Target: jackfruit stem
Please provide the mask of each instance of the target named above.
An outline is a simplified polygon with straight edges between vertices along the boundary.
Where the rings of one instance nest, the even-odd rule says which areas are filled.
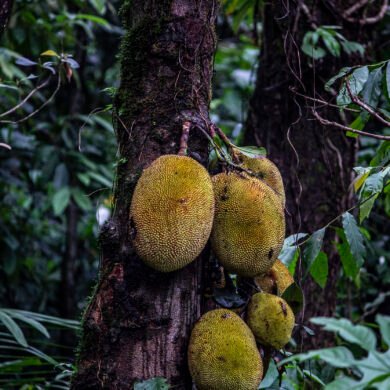
[[[191,123],[188,121],[187,121],[183,123],[182,129],[182,133],[180,141],[180,145],[178,153],[179,156],[186,156],[187,154],[188,146],[189,134],[191,127]]]

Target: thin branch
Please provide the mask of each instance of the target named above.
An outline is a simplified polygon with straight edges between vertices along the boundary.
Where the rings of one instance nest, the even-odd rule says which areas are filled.
[[[313,109],[312,111],[314,116],[322,125],[336,127],[346,132],[350,132],[364,136],[377,139],[390,141],[390,136],[386,136],[377,134],[374,134],[358,130],[352,128],[333,121],[329,121],[322,117]]]
[[[377,113],[377,112],[364,102],[355,95],[352,92],[348,81],[346,81],[346,87],[349,95],[352,101],[353,102],[364,109],[365,110],[375,118],[383,124],[388,127],[390,127],[390,122],[385,119]]]
[[[4,123],[17,124],[21,123],[29,119],[33,116],[37,114],[39,112],[50,103],[54,98],[58,92],[61,86],[61,78],[60,71],[58,71],[58,79],[56,88],[48,100],[47,100],[37,109],[25,117],[16,121],[4,120],[0,121],[0,123]]]
[[[0,143],[0,147],[6,148],[6,149],[10,150],[13,148],[11,146],[5,143]]]
[[[50,76],[46,81],[39,85],[31,91],[30,92],[21,102],[14,107],[7,111],[1,114],[0,113],[0,118],[1,118],[10,114],[16,111],[20,108],[37,92],[41,89],[48,85],[49,82],[51,78]]]
[[[338,105],[334,104],[327,102],[327,101],[311,97],[307,95],[297,92],[294,87],[290,87],[290,90],[295,94],[306,99],[322,104],[325,106],[327,106],[339,109],[342,108]],[[360,113],[360,110],[355,109],[347,107],[342,107],[343,110],[352,112],[356,113]]]
[[[348,17],[358,10],[363,7],[367,4],[369,0],[360,0],[349,8],[343,12],[343,16],[346,17]]]
[[[377,15],[373,16],[374,17],[360,18],[353,18],[345,14],[347,13],[345,11],[341,16],[346,20],[351,23],[357,23],[361,25],[375,24],[376,23],[383,19],[386,14],[389,3],[389,1],[388,0],[384,0],[380,10]]]

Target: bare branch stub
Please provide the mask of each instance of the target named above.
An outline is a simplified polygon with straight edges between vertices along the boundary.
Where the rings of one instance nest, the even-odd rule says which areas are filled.
[[[180,147],[178,153],[178,155],[183,156],[187,156],[188,146],[189,135],[191,127],[191,123],[188,121],[187,121],[183,123],[182,132],[180,142]]]

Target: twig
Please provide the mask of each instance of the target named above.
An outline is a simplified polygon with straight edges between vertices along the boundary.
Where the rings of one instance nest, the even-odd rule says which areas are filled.
[[[364,136],[382,140],[386,140],[388,141],[390,140],[390,136],[386,136],[377,134],[374,134],[358,130],[352,128],[333,121],[326,120],[326,119],[322,117],[313,109],[312,111],[315,118],[323,125],[336,127],[343,130],[343,131],[350,132]]]
[[[18,104],[14,107],[7,111],[1,114],[0,113],[0,118],[8,115],[14,112],[24,105],[35,93],[44,87],[48,84],[51,78],[50,76],[45,82],[35,88]]]
[[[358,19],[360,18],[353,18],[347,15],[346,13],[348,10],[342,14],[341,15],[344,19],[351,23],[357,23],[361,25],[375,24],[376,23],[383,19],[386,14],[388,6],[389,1],[388,0],[384,0],[380,10],[376,16],[364,18]]]
[[[334,104],[327,102],[327,101],[311,97],[307,95],[297,92],[294,87],[290,87],[290,90],[295,94],[308,100],[322,104],[326,106],[327,106],[339,109],[342,108],[338,105]],[[357,113],[358,113],[361,111],[359,110],[347,107],[342,107],[343,110],[352,112]]]
[[[5,143],[0,143],[0,147],[2,147],[6,149],[10,150],[13,148],[11,146]]]
[[[47,100],[37,109],[25,117],[21,119],[16,121],[4,120],[0,121],[0,123],[5,123],[18,124],[23,122],[27,120],[38,113],[39,112],[50,103],[54,98],[59,90],[61,86],[61,76],[59,70],[58,72],[58,80],[56,88],[48,100]]]
[[[348,17],[361,8],[367,4],[369,0],[360,0],[349,8],[343,12],[344,17]]]
[[[349,95],[352,101],[353,102],[364,109],[380,122],[388,127],[390,127],[390,122],[386,120],[381,116],[373,109],[355,95],[352,92],[348,81],[346,81],[346,87]]]

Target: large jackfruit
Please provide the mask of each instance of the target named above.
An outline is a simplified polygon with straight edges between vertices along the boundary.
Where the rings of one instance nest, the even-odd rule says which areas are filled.
[[[295,321],[295,317],[292,310],[285,300],[277,296],[263,292],[253,295],[248,306],[247,318],[247,322],[255,337],[261,345],[270,346],[276,349],[280,349],[286,345],[290,339]]]
[[[155,269],[164,272],[170,272],[184,267],[196,258],[207,243],[211,231],[214,213],[214,197],[211,179],[206,169],[193,159],[185,156],[171,155],[164,155],[155,160],[148,168],[144,170],[135,188],[130,209],[130,216],[133,233],[133,242],[136,252],[146,264]]]
[[[279,198],[269,186],[255,178],[242,174],[232,172],[218,174],[212,178],[213,182],[216,204],[216,208],[213,229],[211,235],[211,243],[214,251],[220,263],[230,272],[247,277],[253,277],[267,272],[273,265],[282,247],[285,233],[285,222],[284,211]]]
[[[258,287],[263,291],[269,293],[276,294],[281,296],[284,292],[290,285],[294,283],[294,279],[287,268],[278,258],[272,267],[266,274],[255,277],[254,281],[257,287]]]
[[[227,309],[216,309],[203,315],[195,325],[191,335],[188,351],[189,370],[198,390],[253,390],[257,389],[263,374],[263,364],[253,334],[245,323],[238,315]]]
[[[283,208],[285,207],[285,192],[282,177],[276,165],[272,161],[265,157],[261,156],[253,158],[240,154],[239,157],[242,163],[242,167],[251,171],[260,179],[274,190],[281,200]]]

